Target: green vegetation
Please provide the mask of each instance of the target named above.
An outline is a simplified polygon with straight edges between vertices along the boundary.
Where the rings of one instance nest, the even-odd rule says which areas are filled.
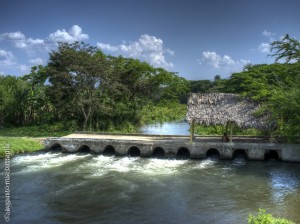
[[[195,125],[194,132],[195,134],[200,135],[223,135],[223,133],[230,133],[228,132],[230,131],[225,129],[227,128],[221,125],[214,125],[210,126],[200,125]],[[238,126],[233,126],[232,129],[232,133],[233,131],[234,135],[254,136],[259,136],[265,134],[260,131],[253,128],[249,129],[243,129],[236,127]]]
[[[141,122],[149,119],[142,117],[144,108],[159,105],[161,101],[178,103],[185,99],[189,90],[188,81],[180,77],[175,73],[167,71],[161,68],[155,68],[144,62],[130,58],[114,57],[103,54],[98,48],[82,43],[59,43],[58,50],[50,53],[48,66],[33,66],[31,73],[22,77],[8,76],[0,76],[0,127],[19,126],[38,126],[42,124],[41,129],[46,126],[58,123],[72,123],[76,130],[95,131],[134,131]]]
[[[72,123],[73,122],[64,123],[60,122],[62,123],[51,124],[47,125],[46,124],[36,125],[17,127],[9,127],[4,129],[0,129],[0,136],[9,137],[59,137],[64,136],[70,134],[75,131],[76,131],[76,124]]]
[[[116,57],[106,55],[97,48],[84,43],[59,43],[58,50],[50,52],[49,63],[45,66],[33,66],[31,73],[22,77],[10,76],[0,76],[0,136],[59,136],[68,134],[74,131],[136,132],[139,125],[146,123],[160,122],[183,119],[185,117],[188,92],[215,92],[236,93],[249,98],[261,104],[262,108],[259,114],[268,114],[275,130],[273,134],[292,142],[299,140],[300,126],[300,92],[299,88],[300,84],[300,42],[287,36],[281,41],[275,41],[271,44],[275,59],[275,64],[246,65],[242,72],[232,74],[228,79],[221,79],[221,75],[216,75],[214,80],[200,80],[188,81],[174,73],[161,68],[155,68],[144,62],[130,58]],[[220,134],[224,133],[224,127],[216,126],[210,127],[196,126],[196,133],[203,135],[210,134]],[[234,134],[266,135],[256,130],[240,130],[234,129]],[[284,58],[287,63],[276,63]]]
[[[299,88],[300,84],[300,42],[286,35],[282,41],[275,41],[271,44],[276,63],[270,64],[246,65],[242,72],[232,74],[228,79],[221,79],[217,75],[213,81],[207,80],[203,80],[191,81],[191,90],[194,92],[215,92],[236,93],[249,98],[261,104],[262,108],[259,114],[267,114],[270,118],[270,122],[275,129],[273,135],[278,136],[291,142],[299,141],[300,137],[300,118],[299,114],[300,108],[300,92]],[[196,133],[220,133],[222,128],[209,127],[207,128],[197,127]],[[277,63],[278,60],[285,59],[286,63]],[[291,61],[294,63],[289,63]]]
[[[279,218],[275,218],[270,214],[266,213],[266,211],[262,209],[260,209],[257,215],[258,216],[255,216],[251,214],[248,217],[248,224],[294,224],[294,222],[285,219]]]
[[[273,64],[247,65],[242,72],[232,74],[230,78],[226,79],[216,79],[213,81],[204,80],[191,82],[194,92],[201,92],[206,88],[206,92],[215,92],[236,93],[249,98],[261,104],[262,108],[259,114],[268,114],[271,122],[275,128],[272,135],[280,136],[291,142],[299,140],[300,135],[300,118],[299,114],[300,108],[300,92],[299,88],[300,84],[300,62],[290,63],[281,64],[277,63]],[[196,133],[214,134],[219,134],[223,128],[211,127],[205,128],[201,127],[196,128]],[[240,129],[233,132],[237,134],[241,133]],[[264,133],[254,132],[253,134],[266,134]]]
[[[176,102],[164,102],[157,104],[149,104],[143,107],[142,111],[141,112],[141,122],[144,123],[150,123],[161,122],[179,120],[184,120],[187,108],[186,104],[180,104]]]
[[[0,137],[0,158],[4,158],[5,157],[5,153],[4,148],[6,144],[9,144],[10,148],[10,154],[12,155],[20,153],[28,152],[32,152],[38,150],[43,149],[44,145],[43,147],[42,143],[38,140],[26,138],[8,137]]]

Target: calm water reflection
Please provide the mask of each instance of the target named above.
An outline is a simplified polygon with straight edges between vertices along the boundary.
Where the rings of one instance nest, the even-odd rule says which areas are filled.
[[[165,160],[146,158],[111,157],[54,153],[46,153],[38,155],[22,155],[14,157],[11,162],[11,196],[13,204],[11,218],[13,223],[129,223],[202,223],[247,223],[247,217],[249,213],[254,213],[260,208],[265,208],[274,215],[288,218],[300,224],[300,164],[295,164],[276,162],[252,162],[241,160],[228,161],[206,160]],[[1,193],[1,217],[3,217],[3,205],[4,197]],[[0,169],[4,169],[4,162],[0,160]],[[3,190],[3,180],[0,186]]]
[[[189,135],[189,126],[188,122],[184,121],[178,121],[176,122],[169,122],[152,124],[148,125],[143,125],[145,126],[141,127],[140,132],[144,134],[152,134],[171,135]]]

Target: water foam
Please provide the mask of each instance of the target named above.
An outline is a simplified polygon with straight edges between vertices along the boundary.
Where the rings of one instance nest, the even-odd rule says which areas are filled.
[[[217,160],[211,159],[204,159],[206,160],[202,160],[198,163],[199,164],[195,166],[195,169],[204,169],[212,167],[217,163]]]
[[[174,160],[160,159],[132,157],[113,157],[97,156],[92,159],[92,161],[86,161],[82,164],[78,166],[78,170],[89,170],[90,175],[89,173],[88,177],[97,177],[105,175],[110,172],[129,173],[148,175],[154,176],[155,175],[167,175],[179,173],[180,171],[179,167],[187,163],[187,160]]]
[[[86,157],[91,155],[86,154],[86,155],[67,154],[55,153],[44,153],[46,154],[33,155],[19,156],[13,159],[12,162],[12,166],[17,165],[26,165],[26,168],[21,171],[17,172],[16,173],[16,174],[21,173],[34,172],[39,171],[45,169],[50,169],[52,168],[61,166],[69,162],[75,161]]]
[[[149,159],[149,162],[144,165],[140,171],[144,174],[149,175],[163,175],[178,174],[179,172],[179,167],[180,167],[188,161],[186,160],[177,160],[159,159]]]
[[[132,157],[108,157],[101,155],[97,156],[93,156],[89,154],[72,154],[50,153],[45,153],[45,154],[22,156],[16,157],[13,163],[18,165],[21,164],[26,165],[26,169],[24,169],[20,172],[34,172],[43,169],[48,169],[58,167],[73,161],[77,161],[91,156],[91,159],[80,161],[75,168],[70,169],[70,172],[79,173],[84,173],[87,178],[99,177],[107,174],[110,172],[129,173],[133,173],[153,176],[160,175],[175,175],[180,173],[183,171],[187,171],[191,169],[205,169],[214,166],[217,161],[209,159],[198,162],[187,160],[163,159]]]
[[[27,163],[32,163],[42,161],[48,160],[49,159],[58,157],[61,154],[59,153],[44,153],[46,154],[30,155],[19,155],[15,157],[13,157],[12,161],[12,165],[17,165]]]

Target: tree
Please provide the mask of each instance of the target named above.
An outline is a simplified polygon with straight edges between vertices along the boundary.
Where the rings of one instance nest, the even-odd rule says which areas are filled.
[[[175,73],[173,72],[169,72],[164,69],[160,68],[158,68],[156,77],[154,77],[156,83],[158,98],[157,96],[156,100],[164,101],[162,100],[173,101],[182,103],[186,103],[187,99],[187,95],[189,91],[189,82],[184,78],[179,76]]]
[[[50,93],[53,97],[53,103],[65,112],[64,116],[73,115],[77,113],[83,117],[83,129],[86,130],[88,122],[97,105],[100,103],[100,99],[107,86],[107,69],[106,58],[103,53],[96,48],[82,42],[76,42],[71,44],[67,43],[60,43],[57,51],[51,52],[47,71],[49,76],[49,81],[51,84],[51,91]]]
[[[47,123],[51,121],[53,117],[52,112],[53,108],[51,107],[49,98],[47,94],[47,90],[50,86],[45,85],[47,78],[47,67],[40,65],[38,66],[33,66],[31,69],[31,73],[23,76],[22,79],[28,83],[30,90],[28,96],[28,108],[27,115],[28,119],[27,123],[32,123],[30,124],[45,122]]]
[[[132,123],[139,122],[141,109],[146,105],[152,102],[157,102],[163,100],[179,101],[184,94],[184,99],[188,89],[188,83],[185,79],[180,77],[175,73],[169,72],[162,68],[155,68],[144,62],[134,59],[121,57],[123,56],[115,57],[109,56],[108,59],[110,63],[109,84],[109,97],[110,105],[114,105],[114,109],[110,114],[111,116],[116,115],[114,121],[118,121],[120,122],[126,120]]]
[[[12,76],[0,76],[0,125],[24,125],[26,122],[26,114],[28,107],[28,97],[30,89],[28,83],[18,77]]]
[[[274,93],[283,91],[287,91],[297,78],[297,70],[299,66],[296,64],[281,64],[277,63],[268,65],[266,64],[252,65],[242,72],[232,74],[230,78],[226,82],[226,92],[237,93],[250,97],[254,100],[262,102],[269,100]]]
[[[274,53],[270,56],[275,57],[276,62],[281,59],[285,59],[286,62],[290,62],[291,60],[295,60],[299,62],[300,58],[300,42],[297,40],[293,38],[291,38],[287,33],[286,36],[281,40],[283,41],[275,41],[271,43],[271,51],[274,51]]]
[[[300,63],[283,63],[285,64],[276,63],[268,65],[264,64],[260,65],[252,65],[247,67],[247,69],[242,72],[233,74],[226,82],[226,86],[227,92],[238,93],[244,96],[250,97],[251,99],[260,103],[262,107],[260,112],[266,112],[269,116],[271,123],[275,124],[274,121],[276,121],[277,130],[274,134],[286,137],[292,141],[299,139],[299,125],[300,119],[298,114],[300,102],[300,90],[299,92],[300,78],[299,74],[300,68]]]
[[[202,93],[211,92],[211,90],[214,86],[214,82],[213,82],[209,80],[191,80],[190,83],[191,92],[196,93]]]

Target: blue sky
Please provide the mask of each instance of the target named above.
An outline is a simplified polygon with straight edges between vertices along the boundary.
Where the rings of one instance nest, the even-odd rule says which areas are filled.
[[[181,0],[87,0],[83,1],[75,0],[0,0],[0,74],[21,75],[29,73],[31,66],[39,64],[47,65],[49,53],[57,48],[57,41],[83,41],[97,47],[108,54],[136,58],[147,62],[156,67],[162,67],[170,71],[178,72],[179,75],[191,80],[204,79],[213,79],[216,74],[224,78],[229,77],[232,72],[238,72],[242,70],[244,65],[248,63],[257,64],[274,62],[274,58],[268,57],[270,50],[269,43],[275,40],[279,40],[286,34],[300,40],[300,0]]]

